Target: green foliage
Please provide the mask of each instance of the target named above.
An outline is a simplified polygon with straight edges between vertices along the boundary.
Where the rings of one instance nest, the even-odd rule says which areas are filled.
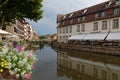
[[[0,0],[0,24],[4,24],[8,22],[14,22],[16,18],[17,19],[21,19],[19,20],[27,19],[32,20],[36,22],[38,20],[42,18],[42,15],[43,11],[41,10],[42,6],[42,0]]]
[[[40,36],[40,39],[46,39],[46,37],[47,36],[44,35]]]
[[[3,46],[3,44],[4,43],[0,42],[0,46]]]

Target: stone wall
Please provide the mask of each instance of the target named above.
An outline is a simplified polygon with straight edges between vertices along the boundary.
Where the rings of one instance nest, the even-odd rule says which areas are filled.
[[[73,44],[63,44],[57,43],[53,43],[53,47],[55,47],[59,49],[67,49],[81,51],[85,51],[98,53],[105,54],[116,55],[120,55],[120,47],[118,46],[109,46],[95,45],[87,45]]]

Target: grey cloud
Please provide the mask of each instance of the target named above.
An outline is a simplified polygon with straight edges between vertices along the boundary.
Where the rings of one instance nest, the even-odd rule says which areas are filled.
[[[104,1],[108,1],[106,0],[43,0],[43,6],[44,14],[43,19],[40,20],[36,23],[30,21],[31,25],[35,28],[38,34],[52,33],[56,32],[56,18],[57,14],[66,14],[74,11],[79,10],[83,8],[87,8],[86,7],[94,5],[100,3]]]

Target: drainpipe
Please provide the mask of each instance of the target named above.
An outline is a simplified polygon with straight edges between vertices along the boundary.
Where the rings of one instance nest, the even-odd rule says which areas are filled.
[[[109,16],[109,32],[107,33],[110,33],[110,29],[111,25],[110,26],[111,20]]]
[[[111,24],[110,26],[111,22],[110,15],[108,19],[109,19],[109,27],[107,28],[109,28],[107,36],[105,37],[105,41],[111,31],[110,27],[111,29]]]

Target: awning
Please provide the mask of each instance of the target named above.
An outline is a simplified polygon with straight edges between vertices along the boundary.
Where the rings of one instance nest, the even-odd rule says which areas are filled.
[[[83,39],[86,40],[104,40],[108,34],[109,33],[91,33],[93,34],[89,34]]]
[[[20,38],[16,35],[13,34],[6,36],[3,37],[14,38]]]
[[[81,40],[87,35],[85,34],[81,34],[77,35],[72,35],[71,38],[70,36],[68,40]]]
[[[108,38],[107,36],[106,40],[120,40],[120,32],[118,33],[109,33]]]
[[[0,34],[6,34],[4,35],[10,34],[12,34],[8,32],[0,29]]]

